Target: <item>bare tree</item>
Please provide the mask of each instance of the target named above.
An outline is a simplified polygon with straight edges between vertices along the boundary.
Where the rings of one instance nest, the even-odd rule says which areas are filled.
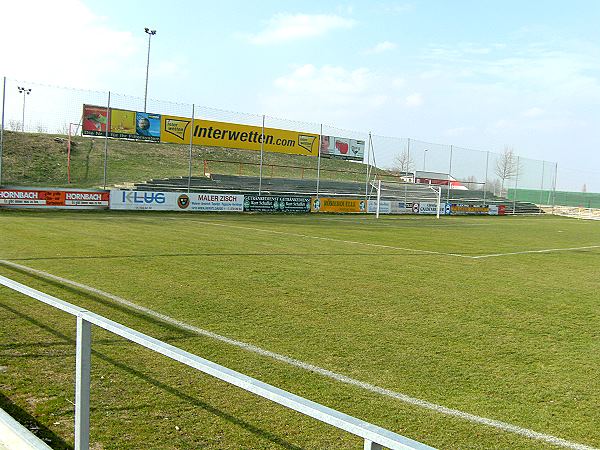
[[[495,171],[501,182],[500,191],[500,196],[503,193],[506,180],[514,178],[518,175],[519,171],[519,167],[518,158],[515,154],[513,148],[509,147],[505,147],[503,152],[500,156],[496,162]]]
[[[414,164],[409,154],[405,149],[402,152],[394,157],[393,164],[393,170],[401,174],[405,174],[410,172],[414,166]]]
[[[12,119],[8,121],[8,128],[12,131],[21,131],[22,129],[22,125],[21,121],[20,121]]]
[[[474,190],[478,189],[479,183],[477,183],[477,179],[475,176],[471,175],[465,180],[465,187],[470,190]]]

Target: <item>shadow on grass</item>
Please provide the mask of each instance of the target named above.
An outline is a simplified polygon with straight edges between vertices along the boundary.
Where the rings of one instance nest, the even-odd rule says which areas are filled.
[[[40,422],[27,411],[15,404],[10,399],[0,392],[0,407],[22,425],[33,433],[51,447],[56,450],[71,450],[74,448],[66,442],[59,436]]]
[[[114,359],[104,354],[92,349],[92,355],[119,369],[188,403],[200,408],[249,432],[289,450],[300,450],[301,448],[273,434],[235,416],[204,401],[198,399],[182,391],[152,377],[136,369]],[[75,347],[75,340],[48,325],[43,323],[36,319],[7,305],[0,303],[1,307],[28,322],[69,344]],[[59,439],[57,449],[72,449],[63,441],[49,430],[49,438],[55,437]],[[23,425],[27,426],[27,420],[21,421],[20,416],[13,414],[8,410],[3,408]],[[36,420],[36,425],[40,430],[48,428],[42,425],[38,425]],[[21,412],[31,418],[30,414],[21,409]],[[9,404],[13,405],[8,398],[3,396]],[[90,408],[93,410],[98,410],[98,408]]]

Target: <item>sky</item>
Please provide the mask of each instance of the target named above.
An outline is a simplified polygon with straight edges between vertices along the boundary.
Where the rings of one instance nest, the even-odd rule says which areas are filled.
[[[87,90],[116,92],[138,97],[144,96],[148,39],[144,27],[158,30],[151,44],[148,98],[320,124],[324,123],[344,129],[496,152],[509,147],[523,157],[559,163],[559,182],[573,190],[600,190],[600,2],[595,0],[545,1],[484,0],[362,1],[174,1],[59,0],[51,1],[2,2],[0,9],[0,77]],[[384,149],[379,154],[380,165],[391,165],[394,153]]]

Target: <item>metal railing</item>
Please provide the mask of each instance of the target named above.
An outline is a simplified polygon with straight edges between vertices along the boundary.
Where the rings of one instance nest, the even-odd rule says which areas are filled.
[[[90,412],[91,346],[91,326],[94,325],[207,374],[286,407],[355,435],[364,439],[364,449],[379,450],[385,447],[392,449],[431,449],[431,447],[343,413],[265,383],[180,349],[89,311],[0,275],[0,284],[11,289],[72,315],[77,317],[76,353],[75,418],[75,450],[89,450]]]

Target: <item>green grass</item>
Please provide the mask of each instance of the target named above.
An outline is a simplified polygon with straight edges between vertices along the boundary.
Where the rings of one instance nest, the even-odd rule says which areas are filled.
[[[3,185],[67,187],[67,136],[35,133],[25,133],[5,131],[3,166]],[[184,145],[137,142],[109,138],[107,142],[107,186],[144,181],[154,178],[189,176],[189,146]],[[202,176],[205,171],[204,161],[208,160],[206,168],[208,173],[259,176],[260,153],[255,151],[195,146],[192,152],[192,176]],[[96,137],[74,137],[71,152],[71,187],[89,188],[104,186],[104,169],[105,139]],[[263,177],[283,177],[317,179],[317,158],[275,153],[264,153]],[[365,181],[365,165],[346,161],[324,158],[321,162],[321,180],[334,180]],[[381,169],[380,174],[390,174]]]
[[[600,318],[598,266],[600,249],[524,254],[478,260],[411,250],[472,255],[600,245],[600,223],[550,217],[450,217],[437,220],[427,217],[299,216],[110,212],[44,212],[0,210],[2,241],[0,257],[104,290],[184,322],[410,396],[591,446],[600,446],[600,377]],[[360,448],[360,440],[186,368],[95,328],[92,363],[92,439],[97,449],[178,448]],[[0,265],[0,274],[64,299],[223,365],[438,448],[552,448],[547,444],[417,407],[323,377],[241,349],[178,329],[89,293]],[[69,448],[73,431],[74,319],[14,292],[0,288],[0,366],[0,386],[7,405],[28,414],[56,436],[55,448]]]

